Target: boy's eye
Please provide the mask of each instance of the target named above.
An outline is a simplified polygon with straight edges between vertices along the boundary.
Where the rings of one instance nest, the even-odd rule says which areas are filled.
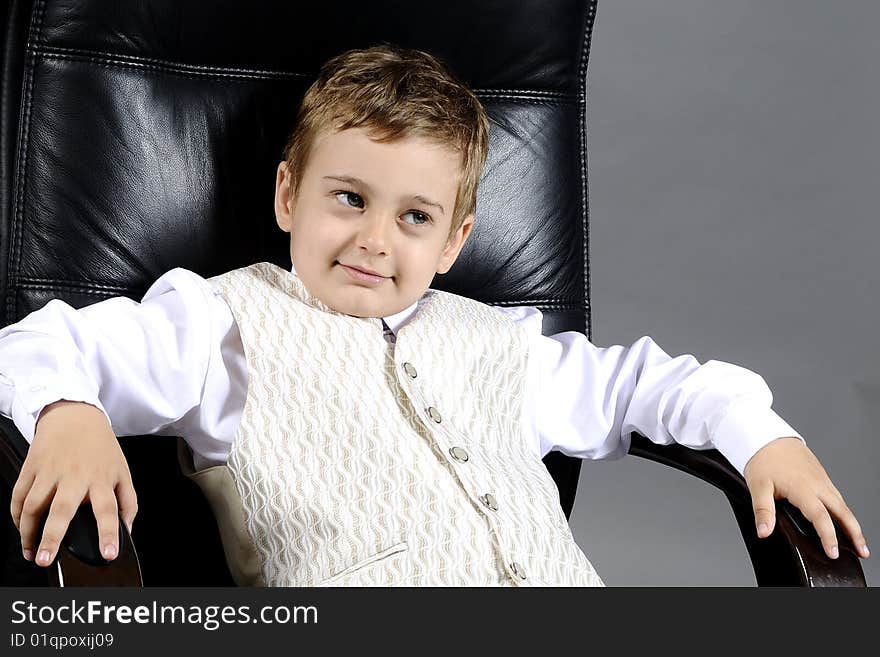
[[[412,223],[412,225],[421,225],[430,221],[430,218],[425,214],[421,212],[415,211],[410,211],[401,216],[406,217],[410,215],[414,216],[416,221],[412,222],[407,221],[406,223]]]
[[[332,194],[345,205],[349,207],[353,207],[359,209],[363,209],[364,205],[364,200],[359,194],[347,191],[337,191]],[[401,215],[405,222],[411,225],[422,225],[431,221],[430,217],[424,213],[417,211],[409,211]],[[414,218],[410,221],[405,218],[411,215]]]
[[[342,197],[342,201],[345,205],[349,205],[350,207],[363,208],[363,199],[357,194],[352,192],[342,191],[340,192],[335,192],[334,194],[337,198]],[[351,199],[355,199],[352,204],[347,201]]]

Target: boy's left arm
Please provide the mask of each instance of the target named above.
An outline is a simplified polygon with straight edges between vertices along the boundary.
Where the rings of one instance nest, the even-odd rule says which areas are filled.
[[[859,524],[806,442],[771,408],[772,394],[762,377],[748,369],[714,359],[702,364],[689,354],[672,358],[647,335],[628,346],[595,347],[582,333],[569,331],[543,337],[539,312],[532,308],[503,309],[532,335],[530,366],[536,369],[529,377],[534,383],[535,432],[540,442],[540,456],[555,450],[581,459],[618,459],[629,451],[631,432],[637,432],[658,444],[679,444],[695,449],[716,448],[744,478],[752,499],[758,537],[770,536],[775,524],[775,499],[787,498],[812,522],[830,558],[837,558],[837,540],[830,513],[838,519],[863,559],[869,555]]]
[[[785,498],[795,505],[816,528],[826,552],[833,560],[839,557],[836,533],[831,518],[832,513],[851,538],[854,545],[863,558],[869,557],[869,551],[859,523],[817,458],[801,439],[794,437],[782,437],[768,443],[758,450],[747,462],[743,474],[751,496],[756,523],[758,538],[765,538],[771,534],[775,525],[775,499]]]

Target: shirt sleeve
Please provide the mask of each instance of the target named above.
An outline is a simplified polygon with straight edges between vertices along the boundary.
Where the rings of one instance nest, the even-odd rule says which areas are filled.
[[[206,385],[229,389],[234,383],[223,379],[223,356],[237,336],[228,306],[215,295],[208,281],[192,272],[178,267],[162,276],[151,286],[140,303],[119,296],[77,309],[56,298],[18,322],[0,330],[0,412],[11,418],[28,442],[32,442],[36,420],[45,405],[61,399],[88,402],[105,412],[116,435],[185,435],[187,429],[210,444],[214,427],[224,419],[224,400],[215,401],[213,406],[202,404]],[[222,461],[229,450],[215,444],[201,445],[202,451],[222,453]]]
[[[776,438],[790,436],[804,439],[772,409],[772,393],[762,377],[749,369],[713,359],[701,364],[693,355],[670,356],[647,335],[628,346],[618,345],[603,348],[595,346],[581,333],[570,331],[547,336],[541,334],[541,311],[526,307],[506,310],[529,333],[531,350],[527,388],[528,417],[538,441],[541,457],[554,450],[573,456],[593,460],[621,458],[629,452],[632,432],[640,433],[656,444],[679,444],[697,450],[717,448],[741,475],[749,459],[762,447]]]

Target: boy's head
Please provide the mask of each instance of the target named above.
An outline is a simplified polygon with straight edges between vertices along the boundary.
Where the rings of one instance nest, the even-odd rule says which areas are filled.
[[[423,52],[384,45],[340,54],[327,62],[305,96],[276,177],[275,212],[279,226],[291,235],[291,257],[297,273],[311,293],[337,312],[364,317],[384,317],[401,311],[422,296],[436,273],[446,273],[454,262],[472,228],[478,183],[488,148],[488,119],[478,99],[435,58]],[[379,278],[361,277],[356,269],[376,272]]]

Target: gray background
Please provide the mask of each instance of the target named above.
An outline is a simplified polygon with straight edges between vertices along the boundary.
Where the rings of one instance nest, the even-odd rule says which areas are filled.
[[[629,344],[647,333],[667,352],[736,363],[762,374],[774,394],[774,409],[802,434],[859,520],[873,556],[861,562],[870,586],[880,584],[880,446],[875,429],[880,423],[880,355],[876,346],[878,319],[876,254],[880,239],[876,192],[880,183],[880,38],[880,3],[873,0],[743,0],[720,2],[692,0],[599,0],[588,77],[588,113],[593,321],[593,342],[598,345]],[[584,462],[571,524],[576,539],[608,586],[754,586],[754,575],[737,525],[723,494],[702,481],[649,461],[629,455],[618,461]]]

